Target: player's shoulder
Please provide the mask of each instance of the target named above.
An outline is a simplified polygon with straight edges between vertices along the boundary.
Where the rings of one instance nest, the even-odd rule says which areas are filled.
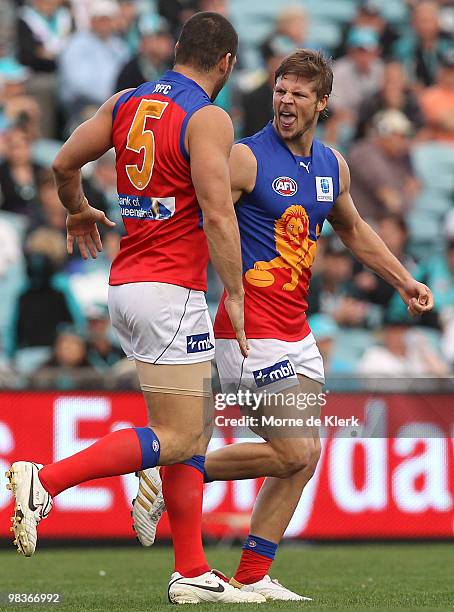
[[[329,150],[336,160],[337,160],[339,169],[339,175],[340,191],[349,190],[350,186],[350,170],[347,162],[342,154],[338,150],[334,148],[329,146],[325,146],[326,149]]]
[[[348,163],[347,162],[344,157],[338,150],[333,147],[325,145],[323,145],[327,151],[328,151],[337,159],[339,166],[339,168],[340,172],[345,171],[349,171]]]
[[[230,159],[230,164],[231,172],[242,176],[243,177],[251,177],[251,181],[255,182],[257,171],[257,159],[252,149],[242,142],[237,142],[232,149]]]
[[[193,131],[195,129],[211,134],[211,136],[215,136],[217,131],[227,130],[233,132],[233,126],[232,121],[228,113],[221,108],[213,104],[212,104],[202,106],[194,112],[189,122],[189,125]]]

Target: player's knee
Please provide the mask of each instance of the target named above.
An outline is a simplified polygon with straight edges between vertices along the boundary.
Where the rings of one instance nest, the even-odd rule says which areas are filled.
[[[312,449],[310,455],[309,463],[307,465],[305,469],[306,473],[310,480],[314,474],[316,470],[321,454],[321,447],[319,441]]]
[[[183,431],[175,432],[171,439],[171,441],[167,448],[169,457],[172,463],[177,463],[185,461],[196,455],[205,455],[206,443],[202,429],[201,431],[181,432]]]
[[[304,470],[305,472],[310,474],[310,478],[315,471],[320,456],[320,452],[316,445],[312,442],[309,443],[305,442],[292,448],[281,457],[280,476],[282,478],[287,478]]]

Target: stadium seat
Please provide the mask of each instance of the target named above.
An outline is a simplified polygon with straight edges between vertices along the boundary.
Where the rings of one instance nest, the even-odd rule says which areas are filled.
[[[51,167],[53,161],[62,145],[60,141],[48,139],[40,139],[34,142],[32,152],[32,158],[34,162],[44,167]]]
[[[450,197],[446,194],[439,191],[429,189],[425,189],[418,195],[413,204],[413,209],[419,212],[434,215],[438,215],[440,218],[445,216],[446,214],[454,204],[454,194]]]
[[[312,46],[323,49],[327,51],[332,51],[340,42],[340,28],[338,24],[322,19],[311,19],[309,30],[309,40]]]
[[[24,273],[23,262],[20,258],[18,261],[9,264],[3,274],[0,274],[0,336],[2,345],[7,344],[8,323],[10,322],[17,297],[24,283]],[[25,222],[21,216],[6,212],[0,212],[0,222],[8,227],[10,232],[15,233],[20,244],[21,243],[25,230]]]
[[[342,361],[352,372],[356,371],[359,362],[365,350],[371,346],[375,342],[373,334],[367,330],[359,329],[339,329],[337,333],[333,353],[333,358]]]
[[[305,0],[302,4],[309,15],[311,20],[326,21],[330,22],[345,23],[351,20],[356,12],[356,2],[341,2],[338,0]]]
[[[412,160],[416,174],[422,182],[424,189],[428,189],[431,191],[444,193],[447,196],[454,194],[454,147],[449,145],[435,142],[427,142],[416,145],[412,151]]]
[[[409,252],[416,260],[421,261],[428,260],[432,255],[443,252],[443,237],[440,231],[441,225],[439,215],[429,215],[427,211],[421,211],[415,210],[407,217],[407,224],[409,231],[410,238],[409,245]]]
[[[16,352],[14,360],[17,371],[23,376],[27,376],[31,374],[35,371],[49,359],[51,355],[51,349],[48,347],[30,347],[21,349]]]
[[[405,2],[401,1],[391,0],[381,0],[380,5],[381,10],[384,17],[389,21],[395,24],[405,24],[408,20],[407,8],[406,7]]]

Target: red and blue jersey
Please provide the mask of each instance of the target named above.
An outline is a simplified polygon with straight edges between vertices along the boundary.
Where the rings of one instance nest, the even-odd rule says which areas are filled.
[[[339,163],[333,151],[315,139],[308,158],[292,154],[271,123],[258,134],[240,141],[250,148],[257,161],[257,176],[254,190],[241,198],[235,208],[240,230],[242,250],[245,296],[245,330],[248,338],[269,338],[297,342],[307,336],[310,331],[306,318],[307,301],[311,271],[317,248],[317,241],[324,223],[339,194]],[[225,294],[220,303],[215,323],[215,334],[217,338],[236,338],[224,305]]]
[[[201,214],[191,177],[189,158],[185,145],[185,134],[188,121],[196,111],[212,103],[206,92],[194,81],[175,71],[168,71],[159,81],[148,82],[120,96],[114,108],[112,133],[116,156],[118,198],[126,233],[121,242],[120,250],[112,265],[110,277],[110,285],[138,282],[161,282],[206,291],[207,281],[208,248],[201,222]]]

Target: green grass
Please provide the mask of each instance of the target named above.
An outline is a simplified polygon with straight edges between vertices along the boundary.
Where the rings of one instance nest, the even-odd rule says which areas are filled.
[[[307,608],[314,610],[329,608],[362,610],[369,609],[405,609],[446,610],[454,607],[454,544],[427,544],[411,545],[392,544],[388,545],[358,545],[282,547],[271,573],[287,586],[314,598],[314,603],[261,604],[261,610],[275,609],[288,610]],[[172,609],[167,602],[166,591],[172,557],[170,548],[157,547],[150,549],[132,548],[104,549],[100,548],[39,550],[35,557],[28,559],[16,555],[13,549],[0,551],[0,593],[15,592],[62,593],[63,603],[53,606],[26,606],[27,610],[88,611],[158,611]],[[234,571],[240,548],[210,547],[207,552],[211,565],[229,574]],[[220,606],[198,605],[197,610],[217,610]],[[14,610],[17,606],[2,603],[0,610]],[[245,610],[244,604],[224,608],[231,610]]]

